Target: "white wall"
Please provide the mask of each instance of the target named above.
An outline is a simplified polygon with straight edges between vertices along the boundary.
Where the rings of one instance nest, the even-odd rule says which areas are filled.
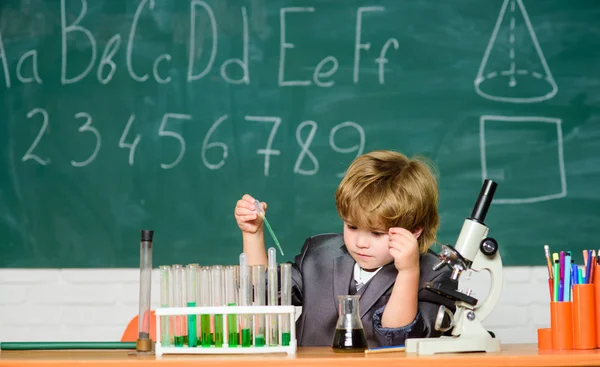
[[[139,269],[0,269],[0,341],[110,341],[119,340],[129,320],[138,313]],[[549,326],[547,272],[545,267],[506,267],[504,273],[504,284],[500,303],[483,325],[496,333],[503,343],[536,343],[536,328]],[[487,294],[487,277],[473,276],[469,282],[476,298]],[[152,307],[156,308],[159,298],[159,279],[156,270],[153,274]]]

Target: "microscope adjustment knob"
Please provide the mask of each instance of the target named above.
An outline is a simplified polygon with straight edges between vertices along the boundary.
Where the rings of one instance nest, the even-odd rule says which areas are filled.
[[[493,238],[490,237],[483,239],[481,243],[480,244],[480,250],[487,256],[491,256],[495,255],[498,250],[498,244],[496,240]]]

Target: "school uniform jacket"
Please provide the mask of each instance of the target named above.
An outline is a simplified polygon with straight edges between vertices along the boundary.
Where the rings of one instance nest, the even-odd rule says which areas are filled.
[[[305,241],[300,254],[296,256],[292,268],[292,300],[294,305],[302,307],[302,312],[296,324],[298,346],[330,346],[332,341],[338,317],[338,295],[348,295],[350,290],[355,262],[346,249],[342,234],[323,234],[310,237]],[[414,320],[408,325],[398,328],[382,328],[381,317],[398,273],[393,263],[386,265],[355,293],[360,295],[359,306],[360,316],[369,346],[403,345],[406,338],[441,336],[440,332],[433,329],[439,306],[443,304],[451,310],[455,310],[453,302],[444,297],[423,288],[426,282],[437,281],[450,276],[450,268],[446,266],[438,271],[433,271],[433,266],[440,261],[433,252],[429,252],[420,256],[420,275],[418,299],[418,311]]]

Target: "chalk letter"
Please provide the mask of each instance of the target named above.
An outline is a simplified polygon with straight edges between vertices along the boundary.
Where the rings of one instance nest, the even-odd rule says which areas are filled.
[[[242,6],[243,32],[243,61],[239,59],[233,58],[226,60],[221,67],[220,73],[223,79],[232,84],[243,84],[241,83],[249,84],[250,82],[249,78],[248,63],[248,24],[246,8]],[[226,72],[227,66],[233,63],[239,65],[242,69],[243,75],[241,79],[235,80],[229,77]]]
[[[61,18],[62,40],[62,58],[61,81],[62,85],[75,83],[83,78],[92,70],[97,56],[96,43],[95,39],[90,31],[87,29],[78,25],[87,11],[87,5],[86,0],[81,0],[82,4],[82,8],[80,13],[72,24],[66,27],[66,11],[65,0],[61,0]],[[87,36],[90,42],[92,50],[92,56],[90,62],[84,71],[76,77],[69,79],[67,77],[67,34],[73,31],[81,32]]]
[[[4,48],[1,32],[0,33],[0,59],[2,62],[3,67],[4,71],[5,81],[7,88],[11,88],[10,74],[9,72],[7,59]]]
[[[294,48],[294,44],[290,43],[286,43],[285,32],[285,16],[287,12],[314,12],[315,8],[311,7],[307,7],[303,8],[299,7],[290,7],[286,8],[280,8],[280,54],[279,73],[278,82],[279,86],[306,86],[311,84],[310,80],[296,81],[285,81],[284,78],[285,54],[285,48],[290,48],[288,49]]]
[[[192,0],[191,5],[190,34],[190,49],[188,67],[188,82],[202,78],[210,71],[215,60],[218,42],[217,27],[215,16],[210,6],[205,2],[201,0]],[[208,64],[200,74],[193,75],[193,68],[194,64],[196,43],[195,41],[196,5],[199,5],[203,7],[207,13],[211,24],[212,38],[213,40],[211,53]]]
[[[132,53],[133,43],[136,31],[137,24],[142,11],[146,3],[149,1],[149,9],[153,9],[155,4],[154,0],[142,0],[139,5],[134,16],[130,30],[127,48],[126,55],[126,63],[128,71],[131,77],[135,80],[139,82],[143,82],[148,79],[148,75],[138,76],[133,69],[132,64]]]
[[[116,70],[116,64],[112,59],[120,46],[121,38],[120,34],[115,34],[109,41],[105,47],[104,51],[101,58],[97,72],[97,77],[101,84],[107,84],[112,78]],[[106,78],[102,79],[102,74],[104,66],[108,64],[110,66],[110,70]],[[113,44],[115,44],[113,48]]]
[[[368,43],[362,44],[361,41],[362,17],[363,12],[368,12],[383,11],[385,8],[376,6],[374,7],[362,7],[358,8],[357,13],[356,29],[355,44],[354,71],[353,69],[353,81],[355,84],[358,83],[359,77],[360,49],[369,50],[371,45]]]
[[[337,71],[338,67],[338,62],[335,57],[330,55],[323,59],[316,67],[313,75],[313,79],[316,85],[322,87],[330,87],[334,85],[334,81],[323,82],[319,79],[322,77],[326,78],[332,75]],[[321,74],[321,70],[330,60],[333,64],[330,70],[322,73]]]
[[[399,48],[399,44],[396,38],[391,38],[386,41],[386,42],[382,48],[380,53],[380,57],[375,60],[379,65],[379,82],[380,84],[384,84],[384,66],[388,61],[389,60],[385,57],[388,49],[390,45],[393,45],[396,50]]]
[[[166,84],[170,82],[171,80],[171,76],[168,76],[168,77],[164,79],[159,76],[158,71],[158,66],[163,59],[167,60],[165,61],[170,61],[172,57],[168,54],[161,54],[155,61],[153,67],[153,74],[156,81],[160,84]]]
[[[37,52],[35,49],[29,51],[22,55],[18,62],[17,67],[17,76],[19,80],[23,83],[30,83],[34,81],[42,85],[42,81],[39,75],[37,67]],[[22,73],[22,66],[24,62],[28,57],[32,57],[32,68],[33,76],[28,78],[24,77]]]

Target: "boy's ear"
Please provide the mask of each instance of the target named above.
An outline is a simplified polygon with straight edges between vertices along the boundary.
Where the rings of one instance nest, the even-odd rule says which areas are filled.
[[[418,239],[422,233],[424,228],[423,227],[419,227],[419,228],[414,229],[412,232],[414,236]]]

